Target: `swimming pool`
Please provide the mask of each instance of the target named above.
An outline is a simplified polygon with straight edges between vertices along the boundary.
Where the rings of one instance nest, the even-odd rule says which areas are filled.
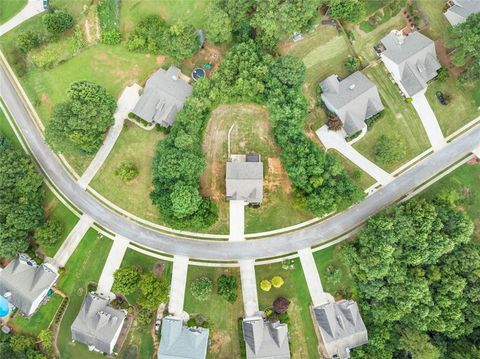
[[[1,296],[0,297],[0,318],[2,318],[8,316],[10,311],[9,304],[8,300],[5,297]]]

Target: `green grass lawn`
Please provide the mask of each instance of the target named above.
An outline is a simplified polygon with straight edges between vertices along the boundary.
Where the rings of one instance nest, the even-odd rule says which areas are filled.
[[[46,186],[45,192],[44,205],[44,210],[47,218],[51,218],[60,221],[63,225],[63,231],[62,235],[55,244],[47,246],[41,246],[47,256],[53,257],[63,242],[74,227],[78,221],[78,217],[67,208]]]
[[[377,86],[383,103],[385,108],[383,117],[375,123],[363,138],[353,145],[355,149],[390,173],[404,163],[422,153],[430,147],[424,128],[419,118],[412,105],[405,102],[399,93],[396,85],[389,78],[383,65],[378,65],[367,69],[363,71]],[[386,135],[396,139],[397,143],[402,146],[406,150],[404,156],[394,163],[386,164],[377,161],[375,157],[375,148],[378,138],[382,135]]]
[[[435,40],[441,39],[445,39],[446,32],[450,25],[443,13],[443,8],[446,2],[439,0],[416,0],[417,6],[421,11],[428,22],[428,26],[423,32],[427,36]]]
[[[366,189],[370,187],[376,183],[375,179],[373,178],[344,156],[339,152],[333,149],[328,150],[328,154],[332,156],[340,162],[354,182],[362,189]]]
[[[36,337],[42,329],[47,329],[61,303],[63,298],[60,295],[54,294],[45,305],[41,306],[34,314],[31,318],[27,319],[17,314],[14,318],[10,323],[13,324],[14,329],[26,334],[32,335]]]
[[[480,239],[480,189],[478,185],[480,182],[480,164],[473,165],[465,164],[460,167],[430,187],[423,193],[418,196],[428,198],[430,199],[443,192],[457,191],[461,199],[457,202],[459,208],[464,210],[475,223],[475,236]]]
[[[324,291],[333,295],[338,300],[347,297],[350,292],[355,297],[356,290],[352,286],[352,278],[349,269],[340,261],[340,245],[335,246],[331,246],[319,251],[313,253],[317,268],[320,275]],[[328,274],[328,269],[332,267],[340,269],[341,274],[338,279]]]
[[[72,343],[70,328],[79,311],[86,293],[88,282],[92,281],[96,282],[98,281],[112,244],[108,238],[98,239],[98,233],[91,228],[86,234],[66,264],[66,272],[61,277],[58,284],[59,289],[69,296],[70,301],[60,326],[58,341],[57,345],[63,359],[94,358],[102,358],[102,355],[89,351],[87,346],[80,343]]]
[[[319,358],[318,342],[310,312],[311,299],[301,265],[298,259],[294,261],[296,269],[287,271],[281,268],[281,263],[269,265],[256,266],[256,273],[257,287],[260,310],[263,310],[272,306],[274,300],[281,296],[286,298],[291,301],[288,312],[290,320],[289,334],[290,336],[290,351],[293,358]],[[264,279],[270,279],[276,275],[280,275],[284,281],[284,285],[280,288],[273,288],[268,292],[262,291],[259,286],[260,281]]]
[[[480,115],[480,104],[476,103],[475,94],[472,86],[463,86],[451,76],[448,80],[444,82],[434,81],[429,84],[427,89],[426,96],[438,120],[444,136],[448,136],[475,118]],[[450,99],[447,106],[441,105],[435,95],[438,90]],[[477,86],[480,86],[480,80]]]
[[[152,322],[148,325],[142,325],[135,319],[129,332],[121,352],[119,354],[120,358],[132,359],[128,355],[128,349],[135,347],[140,355],[139,358],[151,358],[154,351],[154,345],[150,330],[151,330],[153,323],[153,317]],[[150,256],[148,256],[128,248],[122,261],[121,267],[133,265],[142,267],[144,273],[152,270],[155,263],[159,261],[158,259]],[[160,261],[166,265],[162,275],[170,281],[171,279],[172,263],[170,262]],[[138,297],[139,293],[135,293],[126,297],[131,304],[135,304],[135,302]]]
[[[0,112],[0,133],[9,140],[11,144],[20,149],[22,148],[21,145],[12,128],[7,120],[6,115],[1,109]],[[0,101],[6,109],[5,103],[0,99]]]
[[[121,32],[124,36],[134,28],[135,24],[142,20],[145,16],[154,14],[159,15],[169,23],[173,23],[181,19],[185,19],[198,28],[203,28],[207,20],[205,11],[211,0],[184,0],[180,1],[166,0],[151,1],[133,0],[122,0],[121,4],[120,19]]]
[[[0,11],[0,25],[6,22],[19,12],[27,4],[27,0],[4,0],[1,2]]]
[[[243,306],[240,283],[239,270],[230,268],[208,267],[202,267],[190,265],[188,271],[184,306],[184,310],[191,315],[196,314],[200,314],[207,319],[211,326],[210,333],[211,343],[208,349],[207,358],[240,358],[239,334],[237,328],[237,319],[243,317]],[[231,304],[216,294],[216,282],[218,277],[223,274],[236,276],[239,284],[238,293],[238,297],[235,303]],[[214,281],[214,288],[210,297],[207,301],[199,301],[190,294],[190,287],[193,280],[204,275]]]
[[[152,189],[152,170],[151,165],[155,150],[156,144],[165,136],[156,130],[146,131],[127,120],[124,128],[107,159],[91,183],[92,187],[101,194],[122,208],[138,216],[153,222],[162,223],[159,217],[159,211],[152,203],[149,196]],[[130,161],[136,164],[140,174],[134,179],[126,184],[118,177],[113,174],[122,161]]]
[[[315,32],[305,35],[305,39],[297,43],[289,42],[282,46],[282,53],[292,55],[302,59],[306,67],[306,80],[304,86],[304,91],[312,102],[315,95],[315,88],[318,82],[333,74],[344,76],[348,75],[348,71],[344,68],[344,62],[350,53],[344,38],[336,29],[330,26],[324,26],[320,25]]]
[[[275,142],[268,112],[264,107],[252,104],[238,104],[234,105],[222,105],[217,108],[213,112],[204,136],[203,147],[207,162],[207,167],[201,178],[202,193],[216,201],[219,208],[219,221],[207,232],[228,233],[228,218],[229,208],[228,203],[225,199],[225,177],[227,156],[227,134],[232,125],[236,124],[231,135],[231,154],[260,153],[264,166],[264,195],[261,207],[256,209],[246,207],[246,233],[271,230],[295,224],[313,218],[310,213],[296,206],[291,191],[291,184],[280,160],[280,150]]]

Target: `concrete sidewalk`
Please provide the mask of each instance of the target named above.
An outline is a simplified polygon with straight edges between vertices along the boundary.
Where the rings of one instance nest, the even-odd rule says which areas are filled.
[[[184,256],[174,256],[173,265],[171,285],[169,298],[168,309],[169,313],[180,318],[183,317],[183,312],[186,283],[187,278],[188,266],[189,258]]]
[[[315,307],[329,301],[328,300],[328,296],[324,293],[321,281],[315,261],[310,248],[306,248],[298,251],[299,256],[302,266],[305,277],[312,301],[314,307]]]
[[[385,171],[362,155],[349,144],[344,139],[340,131],[329,131],[326,125],[316,131],[316,133],[322,143],[326,149],[332,148],[336,150],[363,170],[376,180],[379,184],[385,185],[393,181],[394,177]]]
[[[26,6],[18,13],[4,24],[0,25],[0,36],[6,33],[30,18],[44,11],[43,4],[43,0],[29,0]],[[10,0],[3,0],[8,1]]]
[[[425,96],[425,91],[424,91],[417,94],[412,97],[412,104],[419,116],[434,151],[437,151],[444,147],[447,143],[444,137],[440,127],[437,119],[429,103]]]
[[[132,110],[138,101],[139,97],[139,91],[141,88],[139,85],[135,84],[125,88],[120,97],[117,103],[117,108],[114,114],[115,123],[109,130],[102,145],[90,164],[81,177],[78,182],[82,189],[86,189],[107,158],[114,146],[122,130],[125,119]]]
[[[244,317],[251,317],[257,315],[259,311],[258,297],[257,290],[254,260],[239,260],[240,267],[241,281],[243,299],[244,307]]]
[[[113,244],[106,261],[99,280],[98,285],[97,292],[105,296],[110,296],[111,289],[113,285],[114,281],[113,273],[118,269],[119,269],[126,251],[130,241],[126,238],[116,234]]]
[[[93,219],[88,216],[84,214],[79,220],[68,236],[63,243],[55,255],[53,259],[55,264],[60,267],[64,267],[78,245],[90,227],[93,223]]]

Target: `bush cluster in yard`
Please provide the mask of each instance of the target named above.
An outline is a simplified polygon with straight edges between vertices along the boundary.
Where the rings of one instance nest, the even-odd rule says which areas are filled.
[[[155,54],[166,54],[176,61],[180,61],[192,57],[198,51],[199,47],[198,36],[195,27],[183,20],[181,20],[170,26],[158,15],[149,15],[139,22],[134,30],[129,35],[126,45],[127,49],[131,51],[143,52],[147,52]]]
[[[98,3],[97,10],[101,33],[101,42],[107,44],[112,45],[119,44],[121,40],[121,36],[119,28],[119,24],[118,13],[119,12],[117,0],[102,0]]]
[[[62,222],[56,219],[50,218],[40,227],[35,230],[34,238],[39,244],[44,245],[53,245],[59,240],[63,233],[64,227]]]
[[[204,301],[208,299],[209,298],[212,291],[213,285],[212,281],[207,277],[202,277],[195,279],[191,284],[190,289],[192,296],[196,299],[200,301]]]
[[[125,182],[128,182],[132,180],[139,175],[139,171],[135,163],[125,161],[121,163],[115,171],[115,175],[117,176]]]
[[[53,34],[59,34],[64,32],[72,27],[74,23],[73,18],[70,14],[63,10],[55,10],[46,13],[42,18],[42,21],[47,31]]]
[[[395,136],[389,136],[382,134],[379,138],[375,146],[375,157],[381,162],[386,164],[390,164],[395,162],[399,160],[405,156],[405,149],[404,142]]]
[[[196,83],[192,95],[187,100],[182,110],[178,114],[169,136],[158,144],[153,164],[153,178],[154,190],[151,194],[152,199],[159,209],[163,219],[173,226],[193,228],[206,228],[216,220],[216,208],[210,199],[200,197],[198,190],[200,177],[205,167],[205,160],[201,145],[201,140],[212,109],[223,103],[252,102],[267,105],[270,111],[276,141],[282,151],[281,160],[293,185],[298,204],[319,216],[363,198],[364,194],[348,176],[340,164],[305,136],[303,129],[303,123],[307,115],[307,102],[300,89],[305,75],[305,67],[301,61],[291,56],[283,56],[276,59],[263,52],[251,41],[233,46],[223,60],[218,70],[209,79],[205,78]],[[188,187],[190,196],[183,195]],[[184,202],[181,207],[177,201]],[[177,193],[183,197],[176,198]],[[194,196],[202,199],[194,200]],[[194,204],[196,208],[188,208]]]

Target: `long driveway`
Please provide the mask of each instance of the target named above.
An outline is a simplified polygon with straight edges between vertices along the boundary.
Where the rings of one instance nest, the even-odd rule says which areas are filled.
[[[368,197],[360,203],[315,225],[286,234],[276,235],[261,239],[242,241],[218,241],[193,239],[155,231],[141,226],[117,214],[98,202],[94,197],[82,190],[66,171],[44,141],[2,66],[0,66],[0,93],[31,150],[45,173],[62,193],[77,207],[111,232],[121,235],[139,244],[167,253],[186,256],[192,259],[221,260],[234,260],[272,257],[290,253],[328,241],[345,233],[361,224],[377,212],[401,198],[432,177],[455,163],[480,145],[480,125],[475,127],[399,176],[393,181]]]

